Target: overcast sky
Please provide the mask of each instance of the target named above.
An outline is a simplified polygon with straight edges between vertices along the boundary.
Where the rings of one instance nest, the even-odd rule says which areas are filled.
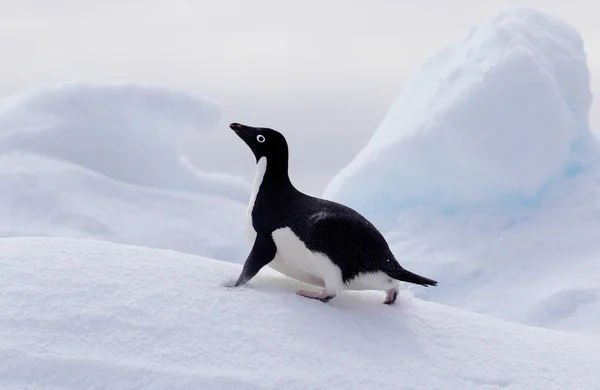
[[[253,173],[252,156],[243,144],[228,131],[226,124],[234,121],[277,128],[285,133],[290,143],[293,180],[304,190],[318,194],[337,171],[348,163],[373,133],[405,81],[430,54],[452,40],[469,27],[507,6],[530,6],[559,15],[578,29],[584,38],[596,93],[595,71],[600,69],[600,28],[590,0],[532,0],[528,1],[486,0],[423,0],[419,1],[381,0],[311,0],[295,1],[273,0],[138,0],[78,0],[0,0],[0,96],[8,96],[23,89],[41,84],[83,81],[128,81],[168,85],[206,96],[217,102],[223,112],[223,122],[217,129],[194,140],[189,146],[193,161],[203,169],[229,172],[251,179]],[[594,103],[591,119],[593,125],[600,124],[600,111]]]

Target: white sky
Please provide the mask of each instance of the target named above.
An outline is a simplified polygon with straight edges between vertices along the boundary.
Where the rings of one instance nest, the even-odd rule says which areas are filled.
[[[229,133],[225,124],[234,121],[277,128],[286,134],[290,142],[293,179],[302,189],[318,194],[333,175],[351,159],[375,130],[404,82],[426,58],[472,25],[507,6],[532,6],[565,18],[584,36],[595,92],[597,83],[594,70],[600,70],[600,29],[592,0],[532,0],[528,1],[486,0],[360,0],[306,0],[302,1],[266,0],[138,0],[52,0],[0,0],[0,96],[8,96],[25,88],[47,83],[85,81],[130,81],[169,85],[205,95],[218,102],[223,111],[223,126],[190,144],[193,159],[202,169],[225,171],[251,178],[253,171],[251,153]],[[600,111],[595,103],[591,118],[593,125],[600,124]]]

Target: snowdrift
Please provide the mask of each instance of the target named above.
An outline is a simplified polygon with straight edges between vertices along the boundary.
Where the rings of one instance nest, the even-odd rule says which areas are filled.
[[[250,192],[248,183],[238,178],[194,170],[179,150],[180,138],[188,131],[205,131],[214,125],[220,116],[219,110],[208,103],[184,93],[160,87],[129,85],[70,85],[30,91],[5,102],[0,112],[0,236],[53,236],[94,238],[124,243],[171,249],[233,261],[242,261],[246,255],[243,227],[245,207]]]
[[[241,266],[174,252],[85,240],[50,238],[0,238],[0,388],[8,390],[27,388],[62,389],[102,388],[185,389],[363,389],[367,388],[386,389],[595,389],[600,381],[600,339],[519,325],[415,299],[404,293],[393,308],[382,304],[382,293],[346,292],[326,304],[293,294],[301,285],[266,268],[247,287],[233,290],[221,286],[224,281],[236,278]]]
[[[11,154],[0,156],[0,237],[27,236],[48,236],[88,238],[167,249],[176,249],[183,252],[210,256],[223,260],[238,262],[246,259],[247,251],[243,229],[244,205],[236,201],[216,196],[168,191],[122,183],[74,165],[34,155]]]
[[[459,39],[433,55],[402,91],[370,141],[351,163],[334,178],[323,196],[348,204],[363,213],[386,232],[401,263],[440,282],[437,288],[414,292],[422,298],[526,324],[593,333],[600,331],[600,229],[598,141],[589,128],[588,115],[592,99],[584,45],[578,32],[559,18],[534,10],[509,9],[474,27]]]

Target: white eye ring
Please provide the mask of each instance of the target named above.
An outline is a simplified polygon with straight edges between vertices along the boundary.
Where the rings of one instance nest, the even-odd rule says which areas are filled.
[[[257,140],[259,143],[263,143],[265,141],[265,137],[263,135],[259,134],[258,136],[257,134]]]

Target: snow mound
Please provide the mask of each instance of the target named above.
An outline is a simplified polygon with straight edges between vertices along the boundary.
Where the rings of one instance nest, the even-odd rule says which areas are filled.
[[[371,140],[349,165],[336,176],[324,192],[324,196],[343,202],[360,209],[375,220],[387,221],[391,210],[401,211],[425,206],[451,213],[461,210],[501,209],[536,205],[542,200],[549,188],[564,179],[585,171],[597,154],[596,142],[588,127],[588,114],[591,103],[590,80],[582,40],[579,34],[562,20],[535,10],[510,9],[473,28],[463,37],[432,56],[401,92]]]
[[[541,209],[533,216],[514,222],[507,217],[482,214],[454,216],[450,218],[415,213],[404,218],[387,236],[393,252],[403,265],[440,282],[435,289],[415,290],[415,295],[423,299],[523,324],[561,330],[600,335],[600,220],[600,208],[590,208],[589,203],[600,198],[597,192],[589,197],[575,196],[559,208]]]
[[[48,236],[90,238],[122,243],[169,249],[237,262],[245,260],[247,250],[243,230],[243,220],[250,189],[246,181],[226,175],[200,172],[192,168],[179,149],[180,138],[188,131],[204,131],[214,125],[220,114],[217,108],[192,96],[166,88],[131,85],[71,85],[40,89],[10,99],[0,108],[0,236]]]
[[[38,154],[65,161],[96,171],[112,179],[128,183],[164,189],[210,193],[246,202],[250,186],[241,179],[222,174],[201,172],[191,169],[191,165],[181,153],[179,143],[184,133],[192,131],[204,131],[215,125],[220,117],[220,111],[211,104],[184,93],[163,87],[128,84],[110,85],[79,84],[43,88],[27,92],[6,102],[0,112],[0,154],[16,151]]]
[[[236,262],[244,261],[247,254],[243,225],[245,205],[233,200],[212,195],[162,190],[119,182],[78,166],[37,155],[15,153],[0,156],[0,237],[29,236],[45,236],[87,238],[175,250]]]
[[[13,238],[0,240],[0,367],[0,387],[7,390],[27,388],[61,389],[104,388],[235,389],[312,389],[321,388],[366,389],[432,389],[595,389],[600,381],[600,339],[518,325],[415,299],[403,294],[395,307],[383,306],[381,293],[347,292],[326,304],[294,295],[299,284],[265,268],[247,287],[233,290],[222,287],[223,281],[236,278],[241,266],[173,252],[82,240]]]

